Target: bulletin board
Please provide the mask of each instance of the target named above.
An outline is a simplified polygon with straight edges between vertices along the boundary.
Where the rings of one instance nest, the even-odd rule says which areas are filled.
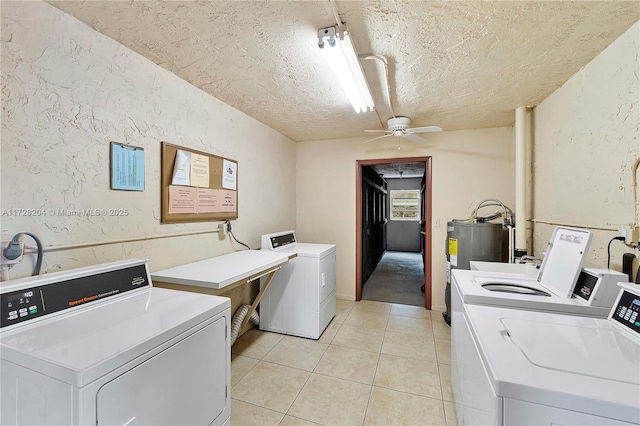
[[[216,221],[238,219],[238,202],[237,161],[184,147],[161,142],[161,223],[174,223]],[[179,150],[194,156],[204,156],[208,161],[209,175],[208,186],[173,185],[174,177],[174,168]],[[233,176],[235,185],[229,186],[228,176]],[[191,204],[195,193],[195,210]]]

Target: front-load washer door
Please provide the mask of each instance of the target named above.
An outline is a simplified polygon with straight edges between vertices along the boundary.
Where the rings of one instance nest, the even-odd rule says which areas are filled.
[[[227,346],[225,342],[225,317],[221,317],[209,325],[194,333],[104,385],[97,393],[97,424],[103,425],[210,425],[224,412],[227,400],[226,395],[226,378]],[[221,424],[225,419],[217,419]]]

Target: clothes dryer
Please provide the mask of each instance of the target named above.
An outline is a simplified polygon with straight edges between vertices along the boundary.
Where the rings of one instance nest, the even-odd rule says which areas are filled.
[[[146,259],[134,259],[38,276],[4,283],[0,291],[1,321],[0,339],[1,393],[0,424],[5,425],[33,425],[56,424],[80,425],[117,424],[121,425],[230,424],[230,345],[228,335],[230,319],[230,300],[226,298],[151,287]]]
[[[277,332],[307,338],[318,339],[335,315],[336,311],[336,246],[331,244],[298,243],[294,231],[286,231],[262,235],[261,242],[261,249],[291,253],[296,253],[296,257],[292,259],[277,272],[260,303],[260,330]],[[265,282],[264,277],[261,281],[261,287]]]

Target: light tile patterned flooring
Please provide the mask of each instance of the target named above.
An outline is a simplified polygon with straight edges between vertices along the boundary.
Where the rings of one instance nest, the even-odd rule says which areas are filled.
[[[440,312],[428,311],[420,307],[369,301],[353,302],[338,300],[336,316],[318,341],[266,332],[253,329],[239,338],[232,348],[232,406],[231,421],[234,426],[253,425],[457,425],[450,378],[450,328],[444,322]]]

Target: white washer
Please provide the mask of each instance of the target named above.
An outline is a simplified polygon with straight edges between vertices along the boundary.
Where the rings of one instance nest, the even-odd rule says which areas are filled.
[[[453,311],[453,328],[460,333],[454,344],[462,347],[452,353],[452,372],[461,372],[452,377],[459,424],[530,425],[603,425],[640,424],[640,286],[629,283],[621,283],[620,295],[607,319],[564,315],[478,305],[464,305],[463,310]]]
[[[230,346],[227,332],[230,321],[230,300],[226,298],[151,287],[146,259],[134,259],[38,276],[4,283],[0,292],[1,320],[0,342],[1,352],[1,425],[83,424],[156,425],[192,424],[230,424]]]
[[[605,318],[608,314],[617,294],[617,283],[629,281],[627,275],[613,270],[582,268],[588,249],[591,238],[590,231],[559,227],[554,232],[537,279],[516,274],[508,274],[463,270],[453,270],[452,305],[455,298],[460,298],[466,304],[477,304],[509,307]],[[580,294],[578,288],[589,295]]]
[[[318,339],[336,314],[336,245],[325,244],[297,243],[294,230],[262,235],[260,249],[290,253],[296,253],[296,257],[292,259],[277,272],[260,303],[260,330],[277,332],[307,338]],[[261,289],[265,282],[264,277],[261,281]]]

